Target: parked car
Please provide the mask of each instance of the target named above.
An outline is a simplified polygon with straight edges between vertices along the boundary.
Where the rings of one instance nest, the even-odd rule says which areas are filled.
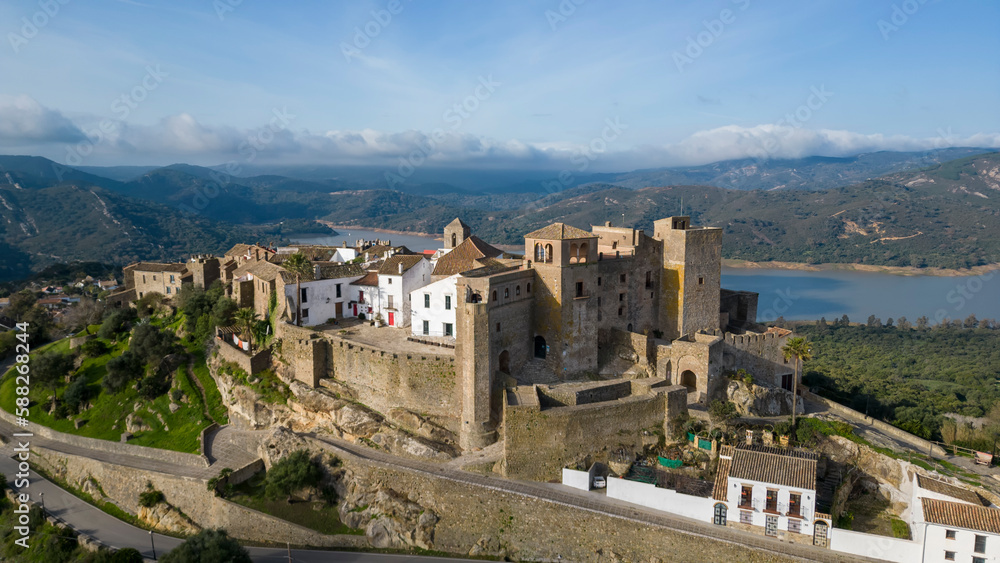
[[[601,476],[595,476],[593,482],[594,488],[600,489],[606,487],[606,481],[605,477]]]

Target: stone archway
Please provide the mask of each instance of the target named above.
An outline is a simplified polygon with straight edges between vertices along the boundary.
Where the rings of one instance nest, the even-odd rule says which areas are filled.
[[[680,384],[685,387],[686,387],[689,394],[695,392],[697,389],[697,376],[692,370],[686,370],[681,373],[680,380]]]
[[[547,354],[547,347],[545,339],[541,335],[537,335],[534,340],[534,358],[545,359]]]
[[[506,374],[510,375],[510,356],[509,351],[505,350],[500,353],[499,358],[499,371]]]

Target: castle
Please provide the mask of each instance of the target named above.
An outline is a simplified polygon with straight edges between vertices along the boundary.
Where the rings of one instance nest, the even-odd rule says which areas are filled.
[[[655,220],[652,233],[607,223],[587,231],[557,222],[524,235],[523,255],[497,249],[475,236],[459,218],[443,228],[444,248],[423,255],[386,244],[359,250],[351,264],[337,263],[342,247],[295,247],[274,249],[239,244],[219,259],[200,257],[178,265],[137,264],[126,268],[126,286],[132,300],[147,291],[176,291],[182,281],[221,279],[241,307],[253,307],[264,316],[277,307],[276,336],[282,340],[278,372],[314,387],[324,386],[389,416],[407,412],[451,435],[463,450],[478,449],[503,439],[509,474],[542,476],[543,464],[521,457],[554,438],[560,446],[549,461],[552,467],[579,453],[638,441],[641,433],[668,432],[670,423],[692,406],[702,410],[714,399],[726,400],[727,372],[746,369],[758,385],[791,390],[793,370],[780,351],[790,332],[756,324],[757,294],[721,289],[721,228],[694,226],[686,215]],[[316,275],[300,282],[280,265],[295,251],[309,256]]]

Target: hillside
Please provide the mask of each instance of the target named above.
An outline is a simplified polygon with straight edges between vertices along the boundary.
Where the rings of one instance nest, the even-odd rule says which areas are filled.
[[[3,179],[0,183],[0,260],[0,280],[22,278],[50,263],[83,260],[123,264],[142,259],[155,260],[177,260],[193,253],[225,251],[235,243],[258,239],[258,232],[253,229],[223,224],[196,216],[189,216],[163,205],[133,199],[84,183],[65,183],[43,188],[17,187]]]

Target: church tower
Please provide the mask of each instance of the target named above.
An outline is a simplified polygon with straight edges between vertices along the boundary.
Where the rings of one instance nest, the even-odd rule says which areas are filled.
[[[449,249],[453,249],[463,242],[471,233],[470,227],[458,218],[456,218],[444,228],[444,248]]]

